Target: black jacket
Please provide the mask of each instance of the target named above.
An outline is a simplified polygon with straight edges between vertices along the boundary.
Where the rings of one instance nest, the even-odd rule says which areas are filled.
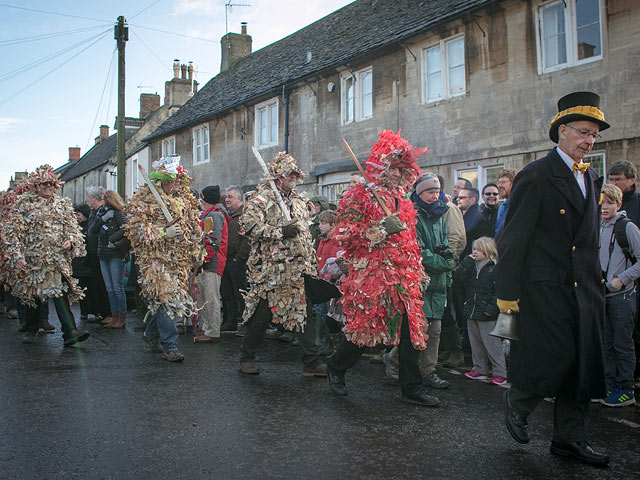
[[[463,217],[464,219],[467,242],[464,250],[461,255],[461,258],[463,258],[471,253],[473,241],[481,237],[493,237],[493,232],[490,227],[488,220],[483,214],[478,204],[474,204],[465,212]]]
[[[494,270],[497,296],[501,300],[519,300],[519,314],[515,329],[519,340],[511,343],[509,381],[522,390],[545,397],[555,396],[564,384],[574,389],[576,400],[600,399],[606,394],[603,350],[604,292],[598,255],[600,181],[594,169],[590,168],[585,172],[586,199],[582,193],[571,170],[553,148],[548,155],[525,166],[515,177],[503,230],[498,241],[499,260]]]
[[[494,235],[497,219],[497,215],[499,206],[497,205],[491,206],[484,204],[481,207],[481,212],[488,225],[488,236],[493,237]]]
[[[458,268],[454,274],[455,281],[463,286],[464,294],[464,304],[463,309],[466,320],[483,321],[495,321],[499,313],[496,301],[495,285],[493,272],[495,265],[494,261],[489,261],[481,268],[480,272],[476,273],[476,267],[474,259],[467,255],[461,262]]]
[[[635,184],[631,190],[623,193],[622,206],[621,210],[626,211],[627,216],[636,226],[640,227],[640,193],[636,191]]]
[[[97,254],[99,259],[120,258],[125,258],[129,252],[123,252],[114,245],[124,238],[124,231],[122,227],[127,221],[126,213],[114,209],[110,206],[104,204],[96,213],[96,218],[90,229],[90,233],[98,235],[98,241]],[[104,217],[109,211],[113,211],[114,215],[105,222]]]

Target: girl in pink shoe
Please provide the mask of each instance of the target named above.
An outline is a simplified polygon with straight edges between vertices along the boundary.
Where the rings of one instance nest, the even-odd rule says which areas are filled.
[[[496,301],[495,285],[493,272],[497,259],[497,249],[494,240],[488,237],[480,237],[472,243],[472,254],[464,258],[455,273],[455,281],[465,286],[464,306],[463,310],[467,320],[468,333],[472,351],[473,369],[464,374],[467,378],[488,382],[498,385],[506,385],[506,366],[502,341],[498,338],[489,335],[495,326],[499,311]],[[491,362],[493,377],[489,380],[488,371],[488,361]]]

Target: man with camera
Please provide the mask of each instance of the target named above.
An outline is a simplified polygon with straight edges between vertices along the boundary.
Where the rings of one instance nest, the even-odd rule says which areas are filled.
[[[451,273],[455,266],[455,261],[452,251],[449,249],[444,216],[449,207],[439,200],[440,190],[440,183],[437,175],[429,172],[419,179],[411,198],[418,213],[416,229],[418,240],[422,254],[422,264],[430,279],[429,285],[423,296],[423,310],[426,320],[426,330],[429,336],[427,347],[420,355],[420,370],[423,377],[423,385],[434,388],[443,389],[449,387],[449,382],[439,377],[435,370],[437,361],[441,329],[441,321],[446,303],[447,287],[451,282]]]

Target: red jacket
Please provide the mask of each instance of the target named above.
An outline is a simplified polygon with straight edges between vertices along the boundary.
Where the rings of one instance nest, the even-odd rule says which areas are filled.
[[[222,276],[226,264],[228,235],[227,225],[229,218],[225,209],[221,204],[217,204],[210,207],[200,215],[200,227],[204,230],[204,219],[210,216],[213,220],[213,228],[211,232],[206,232],[205,242],[206,254],[204,261],[203,268],[208,271],[212,271]]]
[[[328,258],[336,257],[338,251],[342,249],[339,243],[336,239],[332,231],[328,236],[322,235],[318,236],[317,259],[319,270],[323,268]]]

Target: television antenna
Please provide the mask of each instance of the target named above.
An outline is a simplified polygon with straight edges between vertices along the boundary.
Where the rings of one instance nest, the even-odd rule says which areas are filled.
[[[228,13],[232,12],[233,7],[249,7],[253,5],[249,4],[237,4],[233,3],[229,0],[225,5],[225,34],[229,33],[228,32]]]

